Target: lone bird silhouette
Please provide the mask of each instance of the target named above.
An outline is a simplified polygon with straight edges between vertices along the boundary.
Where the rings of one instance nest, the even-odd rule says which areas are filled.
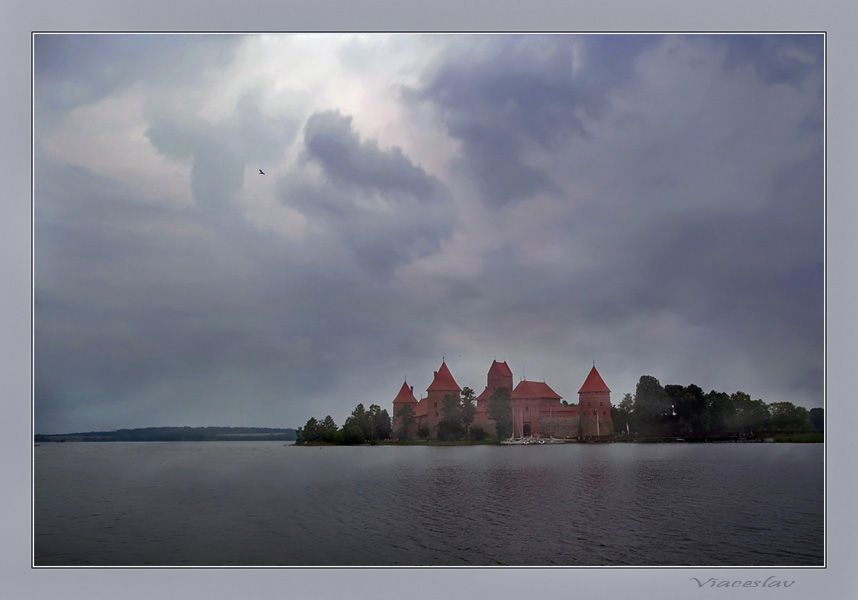
[[[261,169],[259,169],[259,174],[265,175],[264,171]]]

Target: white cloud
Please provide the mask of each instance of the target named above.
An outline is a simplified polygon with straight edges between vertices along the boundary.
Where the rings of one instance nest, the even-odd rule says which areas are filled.
[[[146,135],[148,125],[143,111],[147,100],[145,90],[139,86],[134,86],[117,95],[105,97],[93,104],[84,105],[70,111],[55,129],[47,132],[36,141],[54,158],[68,164],[85,168],[96,174],[118,181],[139,196],[155,202],[177,205],[190,205],[192,201],[189,182],[190,162],[171,160],[156,151]]]

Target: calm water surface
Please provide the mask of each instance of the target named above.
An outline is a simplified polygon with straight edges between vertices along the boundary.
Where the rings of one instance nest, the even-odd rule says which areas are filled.
[[[288,566],[333,565],[489,565],[586,566],[609,565],[822,565],[824,543],[823,444],[625,444],[504,447],[295,447],[276,442],[161,443],[49,443],[35,448],[34,552],[36,565],[265,565]]]

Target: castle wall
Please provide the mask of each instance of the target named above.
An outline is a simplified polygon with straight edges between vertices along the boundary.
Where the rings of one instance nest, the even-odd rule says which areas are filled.
[[[426,402],[425,415],[422,425],[429,427],[431,436],[435,435],[437,428],[437,424],[444,418],[443,409],[443,401],[446,395],[452,395],[459,401],[461,393],[457,390],[451,390],[447,391],[429,391],[426,397],[420,400],[421,403]]]
[[[578,415],[560,416],[552,416],[542,415],[539,424],[539,428],[542,436],[547,438],[551,437],[561,439],[573,439],[578,437],[579,433],[580,420]]]

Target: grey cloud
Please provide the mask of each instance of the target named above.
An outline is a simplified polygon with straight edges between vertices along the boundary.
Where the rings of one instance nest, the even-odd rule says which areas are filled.
[[[357,260],[358,265],[369,273],[389,277],[396,266],[433,253],[439,249],[440,241],[452,233],[455,217],[452,199],[443,185],[414,164],[398,147],[383,151],[375,140],[362,141],[351,125],[351,118],[334,111],[312,114],[305,128],[305,160],[320,165],[327,178],[321,182],[311,182],[301,176],[302,164],[282,178],[280,194],[284,202],[298,209],[310,219],[311,224],[319,225],[333,237],[331,244],[344,244]]]
[[[394,364],[398,374],[405,369],[400,362],[421,353],[417,343],[432,343],[434,333],[425,331],[386,287],[336,259],[321,238],[299,245],[238,220],[201,220],[199,212],[156,205],[138,199],[113,182],[77,169],[42,160],[37,163],[40,185],[36,230],[35,329],[36,430],[54,432],[94,428],[173,424],[229,424],[298,426],[308,415],[323,411],[339,416],[345,404],[353,403],[354,382],[365,385],[366,356],[377,356],[379,364]],[[391,348],[399,354],[391,363]]]
[[[67,111],[84,104],[96,102],[135,83],[142,82],[149,86],[199,83],[215,75],[234,58],[235,52],[243,40],[243,36],[209,35],[64,34],[42,33],[34,35],[34,101],[40,118],[35,123],[37,127],[49,126]]]
[[[401,191],[411,194],[420,199],[429,199],[435,186],[433,180],[421,169],[413,165],[398,146],[386,151],[382,150],[374,140],[361,141],[351,124],[352,118],[335,111],[314,113],[308,120],[305,127],[304,142],[309,156],[320,163],[325,171],[334,181],[382,191]]]
[[[820,76],[824,57],[824,38],[822,34],[788,34],[778,35],[748,34],[722,36],[715,38],[727,48],[726,67],[732,69],[742,66],[749,65],[754,69],[761,81],[767,84],[775,84],[784,83],[792,85],[801,85],[810,75]]]
[[[217,144],[202,144],[194,153],[194,160],[191,172],[191,189],[197,206],[219,210],[223,210],[229,208],[233,195],[241,189],[246,161],[240,156]]]
[[[191,189],[197,205],[216,212],[228,212],[232,210],[231,203],[234,196],[242,187],[245,167],[250,163],[263,163],[279,155],[294,139],[298,131],[298,120],[285,116],[274,117],[263,114],[259,108],[260,92],[245,94],[238,103],[234,114],[221,122],[209,123],[197,118],[182,116],[181,111],[166,107],[150,108],[147,116],[150,122],[146,135],[154,146],[165,155],[176,158],[192,158]]]

